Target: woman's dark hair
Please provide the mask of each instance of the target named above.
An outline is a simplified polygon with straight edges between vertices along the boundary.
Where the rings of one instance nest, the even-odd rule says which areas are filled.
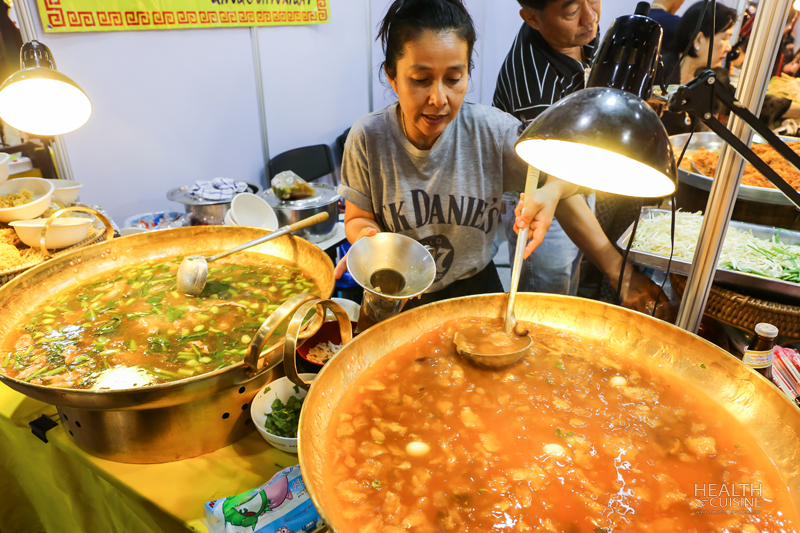
[[[398,61],[402,58],[405,45],[427,30],[439,33],[452,32],[468,44],[469,70],[473,70],[472,53],[477,36],[473,21],[461,0],[395,0],[389,8],[380,26],[378,37],[382,44],[385,56],[382,66],[390,78],[395,78]]]
[[[688,55],[692,57],[699,57],[692,44],[695,38],[695,32],[699,26],[700,30],[706,38],[713,42],[714,33],[719,33],[729,30],[734,24],[737,17],[737,11],[717,2],[716,6],[716,15],[712,20],[710,3],[701,1],[689,7],[681,18],[676,31],[675,42],[673,49],[681,53],[688,48]]]

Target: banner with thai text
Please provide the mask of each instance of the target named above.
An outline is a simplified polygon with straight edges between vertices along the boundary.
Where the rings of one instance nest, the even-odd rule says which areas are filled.
[[[207,28],[321,24],[330,21],[329,0],[37,0],[41,19],[46,32],[52,33]]]

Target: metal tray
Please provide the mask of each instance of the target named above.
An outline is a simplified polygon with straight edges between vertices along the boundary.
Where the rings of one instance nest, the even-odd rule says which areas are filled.
[[[778,189],[741,185],[737,194],[738,199],[770,204],[794,206]],[[700,132],[694,134],[685,155],[690,156],[693,152],[702,148],[719,152],[724,143],[714,132]],[[679,181],[709,192],[714,178],[688,171],[678,168]],[[679,134],[670,137],[675,153],[679,155],[690,134]],[[779,136],[785,142],[797,142],[800,138],[796,137]],[[765,141],[756,134],[753,139],[753,144],[759,144]]]
[[[718,268],[715,274],[714,282],[727,286],[733,289],[743,289],[749,294],[765,298],[771,301],[778,301],[796,304],[800,301],[800,284],[778,280],[741,272],[727,270]],[[754,236],[761,238],[768,239],[780,231],[780,241],[787,244],[800,245],[800,232],[735,221],[731,221],[729,226],[746,231],[751,231]],[[632,247],[628,257],[629,261],[638,265],[666,272],[669,258],[655,254],[638,250]],[[674,258],[670,268],[671,272],[688,276],[691,268],[691,263]],[[642,209],[641,219],[651,218],[664,214],[671,214],[670,210],[651,208]],[[617,241],[617,246],[622,250],[626,249],[633,227],[633,223]]]
[[[230,204],[233,199],[219,200],[208,200],[194,196],[190,192],[192,185],[189,185],[181,187],[175,188],[167,192],[167,199],[173,201],[187,205],[194,206],[202,206],[211,205]],[[254,194],[260,193],[262,189],[260,185],[246,183],[248,188],[247,192]]]

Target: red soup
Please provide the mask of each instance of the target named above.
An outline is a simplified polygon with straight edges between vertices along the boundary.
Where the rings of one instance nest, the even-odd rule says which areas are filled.
[[[329,511],[338,523],[348,523],[352,532],[530,531],[580,533],[627,532],[797,532],[798,523],[787,488],[775,466],[750,434],[724,409],[692,387],[608,349],[546,327],[529,325],[534,342],[532,354],[513,367],[493,372],[473,367],[454,352],[453,334],[473,321],[461,320],[448,323],[424,335],[374,364],[357,380],[334,411],[327,438],[330,461],[325,466],[335,504]]]

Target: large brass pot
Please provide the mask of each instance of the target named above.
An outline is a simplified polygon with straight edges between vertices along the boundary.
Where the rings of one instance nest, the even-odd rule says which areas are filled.
[[[793,508],[800,514],[800,411],[768,381],[724,351],[696,336],[669,324],[629,310],[579,298],[541,294],[519,293],[514,310],[518,319],[561,329],[589,342],[600,342],[649,366],[701,390],[731,413],[758,441],[777,466],[792,495]],[[353,525],[337,519],[330,511],[336,504],[332,496],[336,488],[326,481],[324,473],[325,458],[331,456],[325,445],[332,412],[362,371],[397,348],[446,321],[463,317],[503,317],[505,310],[506,295],[485,295],[444,301],[411,310],[383,322],[361,334],[346,345],[315,379],[305,400],[300,422],[298,452],[305,483],[314,504],[331,531],[338,533],[354,531]]]
[[[142,463],[168,462],[207,453],[237,441],[252,430],[249,414],[249,402],[264,385],[282,375],[282,342],[263,355],[257,365],[238,363],[214,372],[171,383],[126,390],[82,390],[57,388],[31,384],[0,374],[0,381],[23,394],[58,407],[63,424],[81,448],[94,455],[119,462]],[[100,273],[149,260],[162,260],[184,254],[230,248],[262,236],[265,229],[228,226],[197,226],[133,235],[77,250],[37,266],[0,288],[0,338],[7,334],[32,308],[51,299],[53,295]],[[321,249],[300,238],[285,236],[252,248],[249,252],[267,254],[298,264],[319,288],[323,297],[331,296],[334,284],[332,261]]]

